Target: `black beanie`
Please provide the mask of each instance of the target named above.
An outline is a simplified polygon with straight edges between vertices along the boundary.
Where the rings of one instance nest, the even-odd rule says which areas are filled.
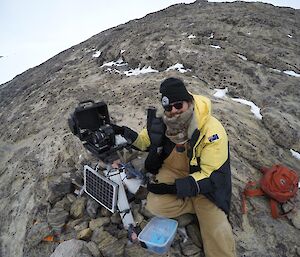
[[[192,97],[188,92],[182,80],[175,78],[170,77],[166,79],[162,82],[160,87],[161,99],[162,105],[165,106],[178,101],[191,101]]]

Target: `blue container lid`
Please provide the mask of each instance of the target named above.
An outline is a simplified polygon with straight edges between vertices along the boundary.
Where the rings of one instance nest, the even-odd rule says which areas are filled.
[[[139,240],[145,243],[149,247],[166,247],[166,246],[171,244],[171,240],[173,240],[175,234],[177,229],[178,223],[176,220],[165,218],[153,217],[150,221],[141,232],[138,237]]]

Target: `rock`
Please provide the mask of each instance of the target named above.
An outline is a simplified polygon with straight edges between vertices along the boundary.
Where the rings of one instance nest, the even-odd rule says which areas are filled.
[[[85,209],[86,202],[86,198],[82,197],[75,199],[75,202],[72,203],[70,211],[70,215],[75,219],[83,217]]]
[[[74,226],[74,228],[76,231],[80,231],[85,229],[88,228],[89,224],[88,221],[84,221]]]
[[[69,212],[66,211],[62,208],[54,208],[48,213],[47,218],[48,222],[54,232],[60,234],[69,216]]]
[[[64,197],[63,199],[55,203],[54,208],[61,208],[68,212],[70,211],[71,203],[67,197]]]
[[[101,218],[94,219],[89,222],[89,226],[92,230],[96,230],[94,229],[99,228],[103,226],[104,225],[108,224],[110,221],[111,220],[107,217],[99,217]]]
[[[84,241],[73,239],[71,239],[60,244],[50,256],[51,257],[76,257],[80,256],[91,257],[93,256],[87,252],[86,248],[86,244]]]
[[[99,207],[100,209],[100,204],[98,203],[94,200],[89,198],[87,201],[86,209],[87,213],[89,216],[90,217],[94,219],[94,217],[95,219],[97,214]]]
[[[292,223],[296,228],[300,230],[300,211],[299,209],[295,209],[297,210],[294,210],[294,212],[290,214],[290,219]]]
[[[71,203],[72,203],[76,200],[76,196],[73,194],[67,194],[66,197],[69,201]]]
[[[106,256],[123,256],[123,254],[125,246],[127,239],[121,239],[119,240],[108,233],[109,232],[104,231],[102,227],[100,228],[96,228],[93,232],[93,234],[91,238],[91,241],[95,242],[103,255]]]
[[[289,149],[300,149],[300,127],[298,119],[289,114],[284,113],[284,114],[274,108],[265,108],[263,111],[263,122],[270,132],[271,135],[275,142],[279,145]]]
[[[103,208],[100,209],[100,216],[109,217],[113,214],[110,212],[110,211],[103,207]]]
[[[128,239],[120,239],[112,238],[111,243],[108,243],[109,240],[106,240],[100,243],[98,246],[101,252],[104,256],[113,257],[120,257],[124,256],[124,251],[127,240]]]
[[[91,253],[93,257],[102,257],[102,255],[99,250],[96,243],[91,241],[86,244],[86,245],[89,250]]]
[[[30,247],[33,247],[39,244],[42,240],[44,238],[47,236],[51,235],[51,231],[49,227],[48,223],[44,222],[43,223],[39,223],[32,226],[30,229],[26,239],[27,243]]]
[[[106,235],[105,233],[106,233],[103,228],[104,227],[99,227],[101,228],[96,228],[93,232],[91,239],[91,241],[95,242],[97,245],[104,239]]]
[[[53,176],[48,179],[48,186],[50,194],[49,195],[48,200],[50,203],[54,203],[56,201],[60,199],[67,194],[71,192],[71,180],[67,177],[62,176],[56,177],[58,176]]]
[[[90,228],[86,228],[86,229],[80,231],[77,235],[77,239],[88,240],[92,235],[92,230]]]
[[[70,220],[67,224],[67,226],[73,228],[83,222],[83,220],[81,217],[80,219],[72,220]]]
[[[192,241],[188,240],[187,242],[183,243],[181,243],[182,253],[186,256],[190,256],[199,255],[201,251],[201,249],[195,245]]]
[[[187,227],[187,233],[189,237],[190,237],[192,241],[197,247],[202,248],[203,248],[203,244],[201,235],[199,226],[198,225],[193,223],[194,224],[189,224]]]
[[[122,220],[119,213],[115,212],[117,213],[115,213],[110,217],[110,221],[114,224],[121,224],[122,222]]]
[[[136,244],[132,244],[126,247],[124,252],[124,256],[131,257],[137,257],[144,256],[153,257],[158,255],[156,254],[152,253],[143,248],[139,245]]]

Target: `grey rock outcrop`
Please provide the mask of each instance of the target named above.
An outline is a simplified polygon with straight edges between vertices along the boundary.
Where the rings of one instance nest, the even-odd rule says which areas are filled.
[[[299,210],[299,196],[295,199],[296,211],[284,219],[272,220],[268,200],[263,197],[251,198],[247,203],[249,210],[247,215],[241,214],[241,193],[247,180],[258,180],[261,176],[259,168],[279,163],[299,172],[300,161],[292,155],[291,150],[300,153],[300,104],[299,76],[300,72],[300,10],[273,6],[269,4],[237,2],[231,3],[209,3],[205,1],[197,1],[192,4],[178,4],[102,32],[81,43],[70,48],[53,57],[44,63],[17,76],[12,80],[0,86],[0,206],[0,256],[63,256],[69,246],[73,255],[91,256],[97,254],[105,256],[152,256],[144,249],[135,245],[127,245],[126,234],[120,227],[120,221],[103,208],[92,207],[85,196],[79,197],[74,195],[73,175],[81,179],[83,164],[94,164],[97,160],[87,152],[80,141],[70,131],[67,124],[67,118],[80,101],[90,99],[105,101],[108,105],[112,121],[139,130],[145,126],[145,108],[153,105],[160,107],[159,86],[163,79],[170,76],[181,77],[191,92],[208,96],[213,102],[213,113],[224,125],[230,138],[233,188],[232,206],[230,217],[237,245],[238,256],[282,257],[298,256],[300,251]],[[169,256],[204,256],[200,238],[189,238],[187,242],[178,241],[170,250]],[[92,233],[87,229],[83,240],[74,241],[78,233],[85,229],[93,218],[110,218],[110,223],[94,229]],[[48,232],[47,223],[52,230],[56,228],[65,242],[40,242]],[[249,107],[232,99],[241,98],[252,102],[260,108],[261,120],[255,117]],[[141,207],[135,212],[143,226],[150,215]],[[214,97],[215,89],[228,89],[227,98]],[[194,227],[190,227],[188,231],[193,231]],[[85,246],[91,242],[92,246]],[[95,55],[98,50],[101,54]]]

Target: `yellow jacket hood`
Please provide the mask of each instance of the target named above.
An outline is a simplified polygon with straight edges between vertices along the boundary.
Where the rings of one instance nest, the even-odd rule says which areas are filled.
[[[195,116],[197,120],[198,127],[199,131],[207,121],[211,115],[211,101],[207,97],[199,95],[194,95],[192,94],[194,101],[194,110]]]

